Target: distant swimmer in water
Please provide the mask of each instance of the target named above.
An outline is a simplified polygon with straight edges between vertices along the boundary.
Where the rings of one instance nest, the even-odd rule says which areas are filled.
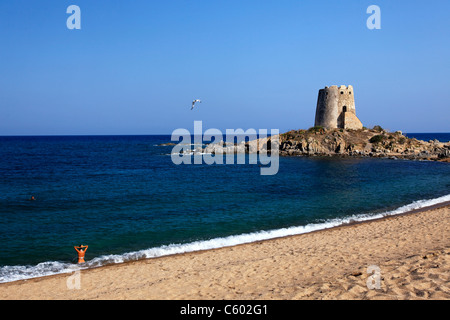
[[[78,253],[78,263],[85,263],[85,261],[84,259],[86,251],[88,247],[87,245],[81,245],[79,246],[74,246],[75,249]],[[85,248],[84,250],[82,249]]]
[[[30,196],[32,197],[28,200],[32,201],[35,201],[36,200],[34,196]]]

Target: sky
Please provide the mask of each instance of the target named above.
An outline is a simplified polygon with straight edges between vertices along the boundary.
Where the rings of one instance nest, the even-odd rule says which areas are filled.
[[[132,0],[57,0],[5,0],[0,2],[0,135],[76,135],[171,134],[177,127],[193,131],[194,121],[203,120],[203,129],[279,129],[281,133],[294,129],[307,129],[313,126],[319,89],[333,85],[353,85],[357,115],[365,127],[381,126],[392,131],[415,132],[450,132],[450,18],[450,1],[358,0],[324,1],[302,0]],[[77,5],[81,10],[81,29],[68,29],[66,22],[71,15],[65,12],[70,5]],[[381,29],[368,29],[366,22],[371,15],[366,12],[369,5],[377,5],[381,10]],[[190,107],[193,99],[203,100],[192,112]]]

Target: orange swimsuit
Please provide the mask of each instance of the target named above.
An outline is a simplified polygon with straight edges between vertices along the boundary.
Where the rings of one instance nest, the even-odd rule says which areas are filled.
[[[84,259],[85,251],[80,251],[82,250],[78,251],[78,263],[84,263],[85,261]]]
[[[77,252],[78,252],[78,263],[85,263],[84,256],[85,258],[85,253],[88,247],[89,246],[87,246],[79,247],[74,247]],[[86,250],[82,250],[82,248],[84,247],[85,249]],[[79,248],[80,248],[80,250],[76,249]]]

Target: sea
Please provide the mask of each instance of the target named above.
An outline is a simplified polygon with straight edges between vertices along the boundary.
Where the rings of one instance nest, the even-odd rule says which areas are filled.
[[[374,158],[280,157],[278,174],[261,176],[261,164],[246,163],[242,164],[174,164],[171,157],[173,145],[163,145],[171,141],[169,135],[117,136],[0,136],[0,282],[8,282],[61,273],[69,273],[75,270],[187,252],[217,248],[325,229],[353,221],[362,221],[406,212],[415,209],[450,201],[450,164],[440,162]],[[408,133],[407,136],[423,140],[450,141],[450,133]],[[88,245],[85,264],[78,265],[74,246]]]

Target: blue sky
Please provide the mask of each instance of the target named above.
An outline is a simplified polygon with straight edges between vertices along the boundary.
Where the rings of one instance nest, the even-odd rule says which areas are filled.
[[[193,120],[202,120],[204,129],[278,129],[282,132],[313,126],[318,90],[328,85],[354,85],[357,114],[366,127],[378,124],[388,129],[409,132],[450,132],[450,37],[450,1],[376,1],[222,0],[115,1],[111,0],[0,1],[0,135],[145,134],[169,134],[176,128],[193,129]],[[68,30],[66,8],[73,3],[81,8],[81,30]],[[381,30],[368,30],[366,8],[373,3],[381,8]],[[197,98],[203,100],[196,110],[190,111],[190,102]]]

